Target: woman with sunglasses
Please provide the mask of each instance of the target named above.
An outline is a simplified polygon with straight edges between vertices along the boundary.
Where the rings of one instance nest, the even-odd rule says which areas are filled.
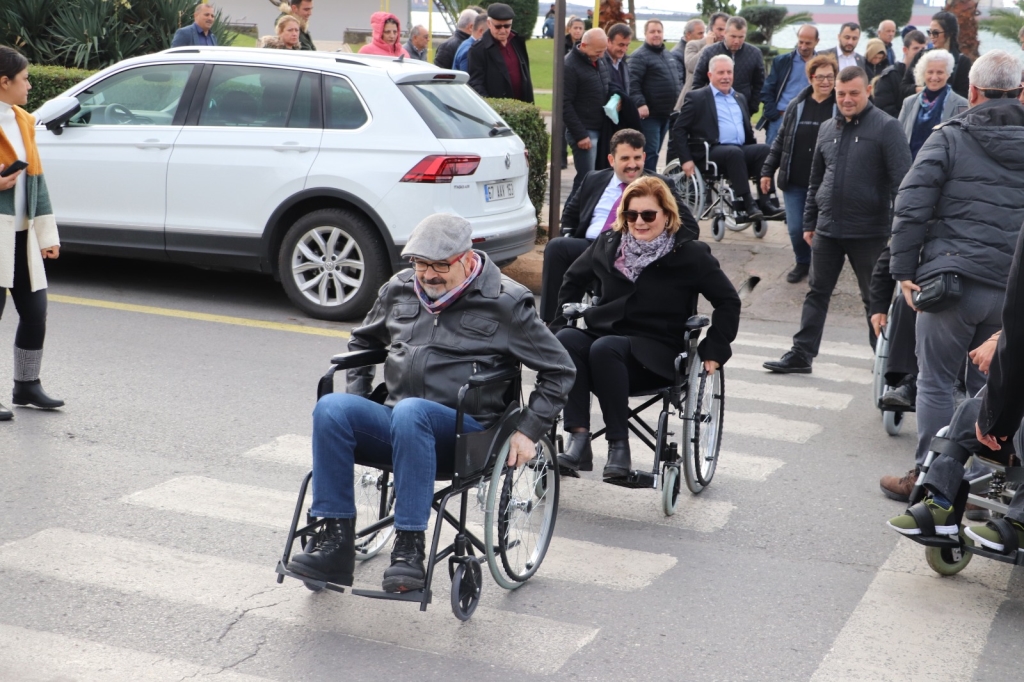
[[[941,11],[933,14],[929,30],[925,32],[931,41],[932,49],[942,49],[947,51],[954,57],[954,63],[948,80],[952,91],[967,99],[969,88],[969,74],[973,60],[960,52],[958,42],[959,28],[956,16],[950,12]],[[917,83],[915,72],[916,66],[926,51],[921,51],[907,70],[903,80],[903,96],[908,97],[920,92],[925,88]]]
[[[624,190],[612,229],[600,235],[568,270],[559,293],[559,311],[564,303],[579,302],[592,282],[599,281],[601,292],[599,304],[589,307],[583,316],[587,329],[569,328],[561,316],[550,325],[576,365],[577,375],[564,412],[564,427],[570,435],[565,454],[559,457],[560,466],[575,471],[593,469],[590,429],[590,393],[597,395],[607,430],[608,456],[604,479],[628,477],[631,467],[627,425],[629,392],[666,387],[674,381],[674,360],[684,349],[685,322],[696,310],[698,295],[703,295],[714,307],[711,325],[699,347],[699,358],[710,373],[728,361],[740,318],[740,298],[707,245],[688,236],[700,231],[688,209],[680,210],[667,185],[659,178],[647,176],[636,179]]]

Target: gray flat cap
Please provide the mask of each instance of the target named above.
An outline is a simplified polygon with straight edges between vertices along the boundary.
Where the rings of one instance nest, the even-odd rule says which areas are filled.
[[[472,228],[470,222],[458,215],[439,213],[428,216],[414,228],[407,243],[402,252],[402,256],[408,258],[415,257],[430,261],[448,260],[453,256],[472,250]]]
[[[487,16],[492,19],[499,20],[512,20],[515,16],[514,10],[509,5],[502,3],[493,3],[487,7]]]

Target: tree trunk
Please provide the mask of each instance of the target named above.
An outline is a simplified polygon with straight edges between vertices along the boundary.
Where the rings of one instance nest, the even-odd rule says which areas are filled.
[[[976,13],[978,5],[978,0],[947,0],[945,10],[956,15],[959,27],[958,45],[960,52],[968,56],[972,61],[977,59],[979,55],[978,50],[979,45],[977,20]]]
[[[635,4],[635,0],[628,0],[628,8],[629,24],[632,30],[635,38],[637,35],[636,13]]]

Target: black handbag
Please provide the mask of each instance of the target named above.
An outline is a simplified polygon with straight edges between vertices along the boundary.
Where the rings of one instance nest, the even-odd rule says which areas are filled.
[[[912,297],[915,308],[920,311],[931,312],[940,312],[956,305],[963,295],[963,281],[959,274],[950,272],[945,272],[933,276],[918,283],[920,290],[913,292]]]

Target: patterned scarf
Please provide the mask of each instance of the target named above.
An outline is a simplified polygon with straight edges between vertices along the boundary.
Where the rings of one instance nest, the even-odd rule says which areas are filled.
[[[950,90],[951,86],[947,84],[944,88],[938,91],[933,91],[926,89],[922,91],[920,99],[920,107],[917,119],[917,123],[924,124],[930,121],[929,120],[941,117],[941,113],[947,94]]]
[[[482,270],[482,258],[473,252],[474,261],[473,268],[466,280],[457,287],[435,300],[430,299],[421,286],[418,278],[413,276],[414,290],[423,306],[432,314],[437,314],[455,302],[473,282]]]
[[[674,235],[666,231],[651,241],[639,241],[628,230],[624,230],[614,265],[616,269],[631,281],[635,282],[643,270],[649,265],[669,253],[674,246]]]

